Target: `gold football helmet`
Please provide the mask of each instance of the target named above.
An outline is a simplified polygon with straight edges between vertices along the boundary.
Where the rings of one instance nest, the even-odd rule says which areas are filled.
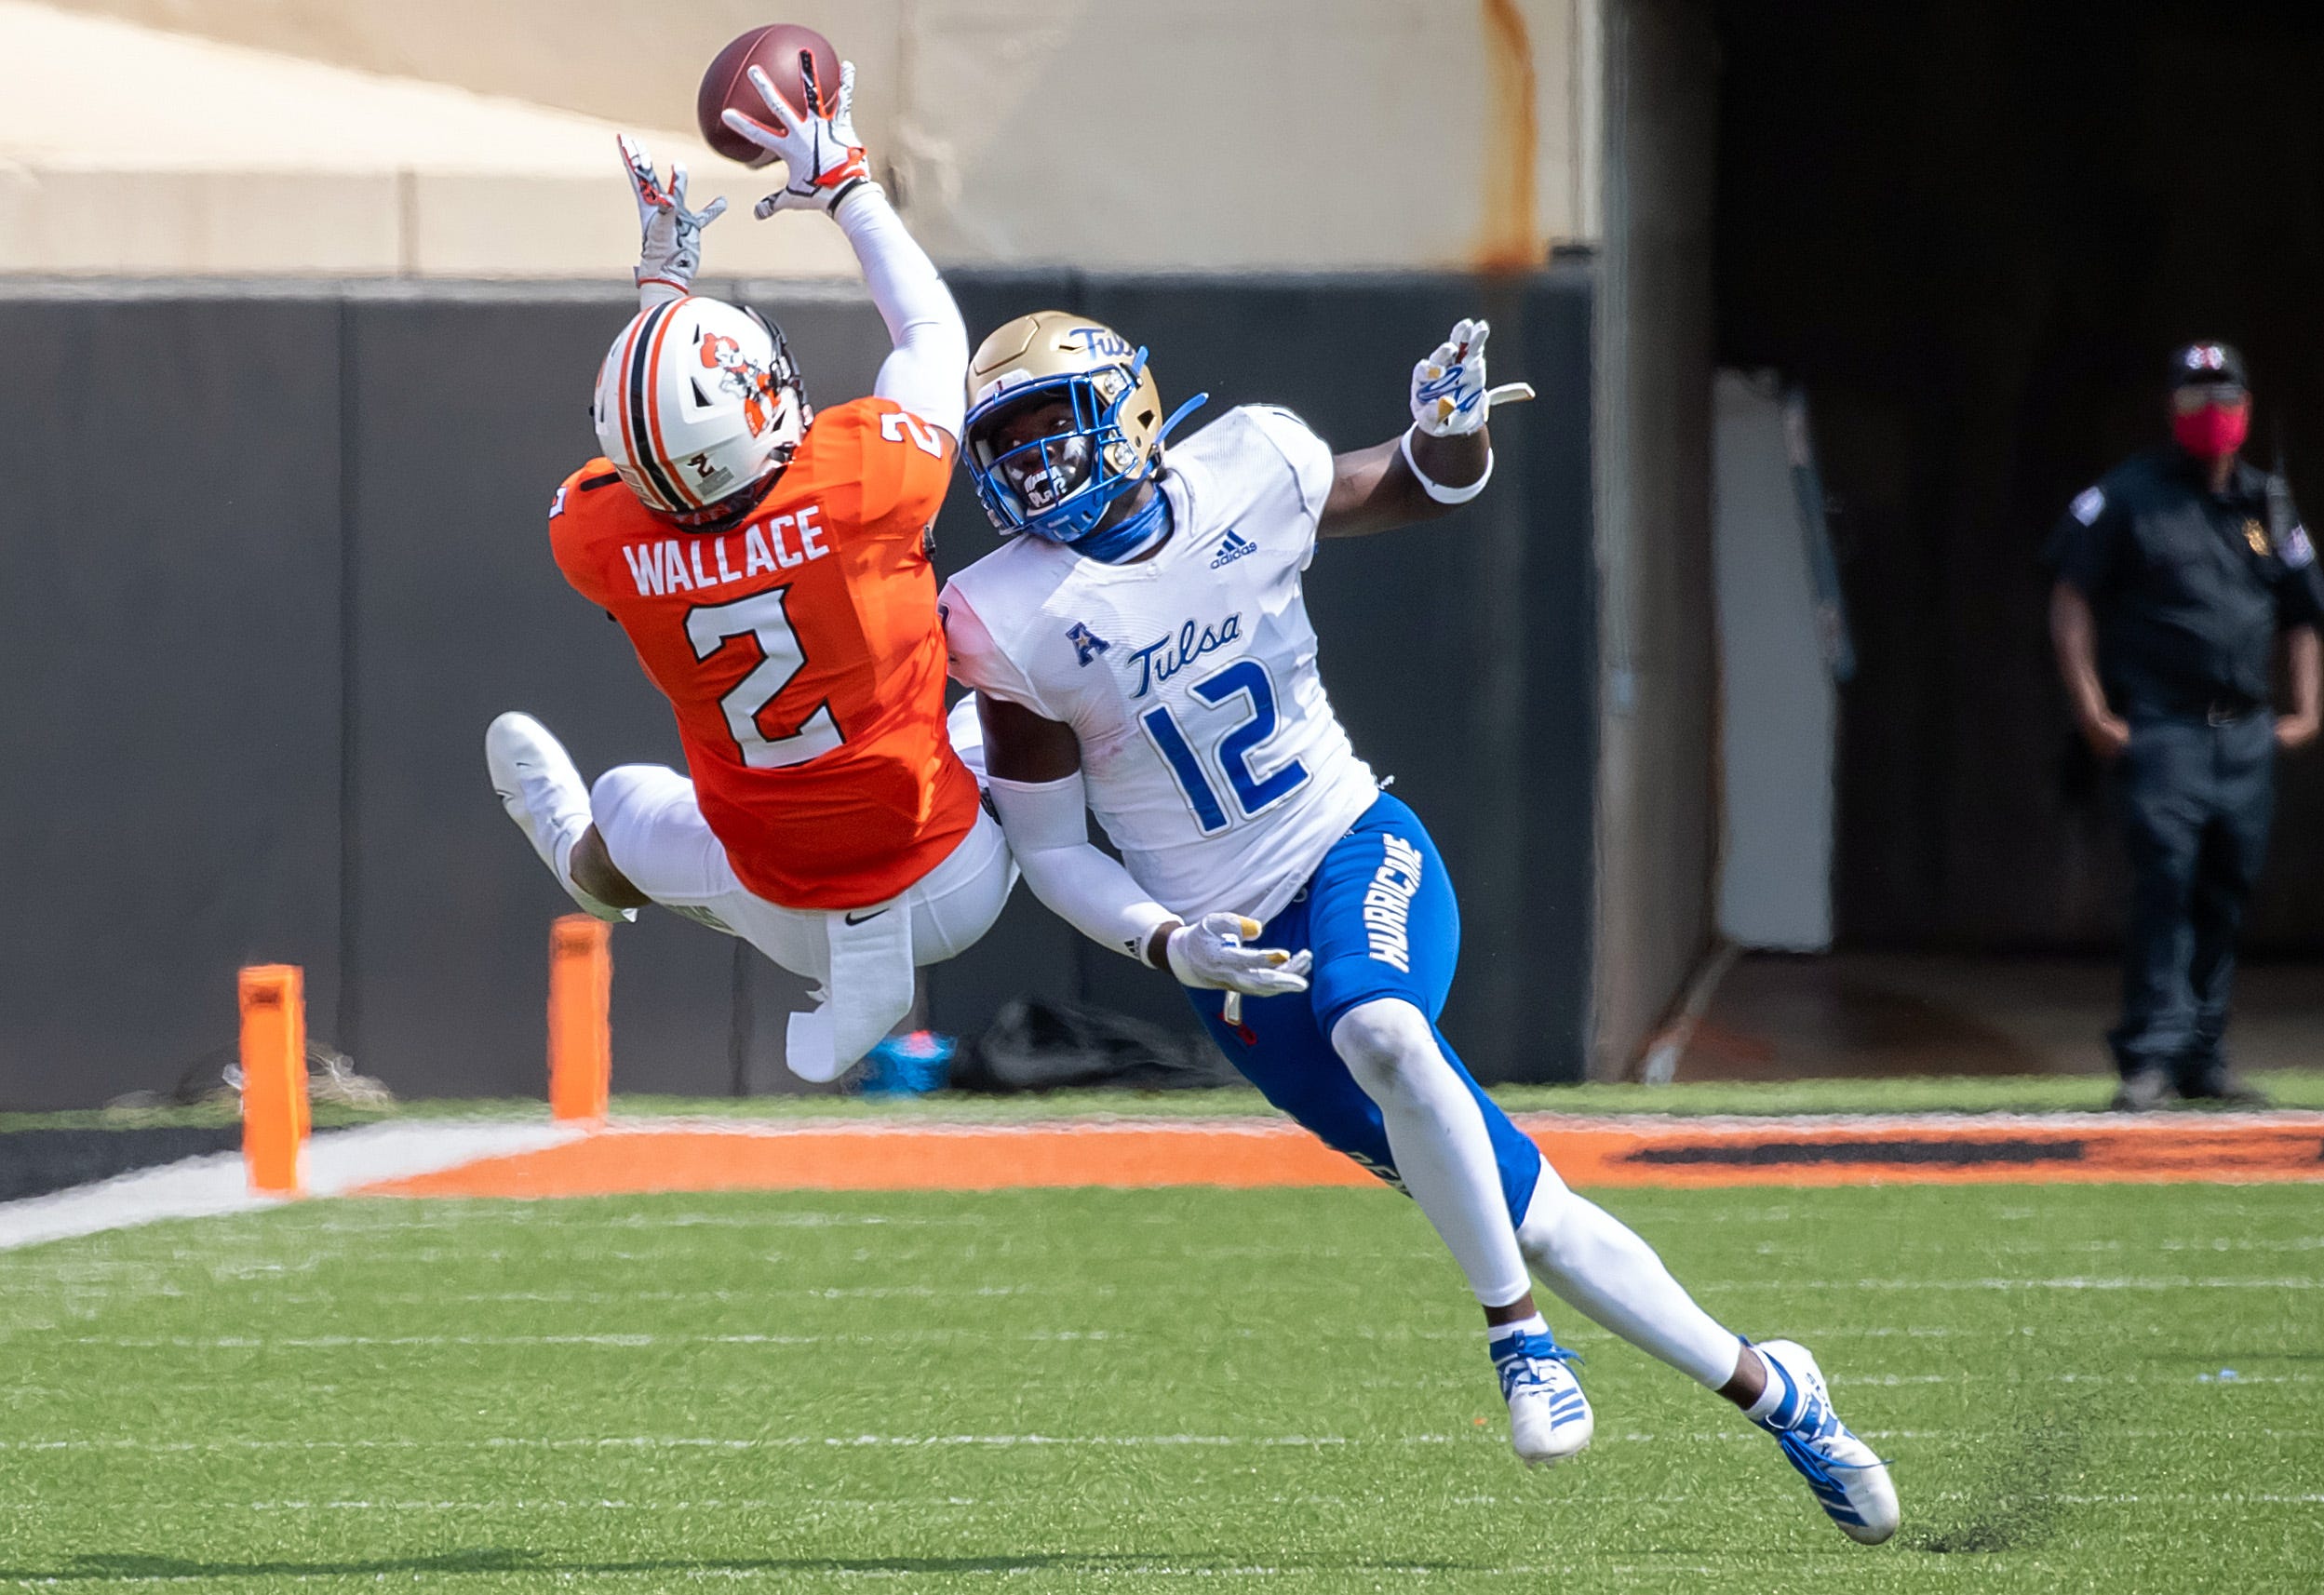
[[[1163,419],[1160,393],[1147,362],[1147,350],[1089,317],[1060,311],[1044,311],[1013,319],[988,336],[972,356],[968,367],[964,458],[989,518],[1003,533],[1027,532],[1078,546],[1098,530],[1109,509],[1153,476],[1168,432],[1208,395],[1198,395]],[[1049,432],[1014,444],[1002,441],[1002,425],[1030,409],[1054,403],[1066,407]]]

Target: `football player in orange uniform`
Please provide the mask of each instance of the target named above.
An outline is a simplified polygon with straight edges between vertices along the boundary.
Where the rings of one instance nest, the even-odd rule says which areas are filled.
[[[786,1061],[809,1079],[836,1078],[909,1011],[915,969],[971,945],[1000,915],[1015,876],[1001,833],[949,735],[943,704],[947,661],[926,537],[948,484],[963,409],[966,331],[949,292],[874,181],[851,126],[852,65],[834,96],[816,93],[809,65],[807,111],[793,107],[754,69],[767,121],[728,114],[731,125],[785,159],[787,185],[757,208],[824,209],[848,235],[894,344],[870,397],[813,412],[783,334],[755,312],[689,293],[702,229],[724,206],[687,208],[682,168],[665,190],[642,149],[623,141],[645,232],[638,315],[613,342],[597,380],[594,420],[602,452],[559,487],[549,515],[553,555],[571,585],[616,618],[676,715],[691,779],[663,766],[618,766],[586,788],[561,744],[531,716],[504,714],[487,732],[488,765],[504,805],[567,892],[592,914],[617,920],[653,902],[749,941],[776,962],[822,985],[820,1007],[790,1018]],[[974,752],[974,712],[956,717]]]

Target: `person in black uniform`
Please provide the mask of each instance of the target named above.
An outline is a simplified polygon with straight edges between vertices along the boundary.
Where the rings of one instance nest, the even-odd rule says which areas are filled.
[[[2267,844],[2276,756],[2317,738],[2324,675],[2324,578],[2283,483],[2239,461],[2252,407],[2242,359],[2231,346],[2207,342],[2182,349],[2171,360],[2170,411],[2175,446],[2135,456],[2075,499],[2051,537],[2047,559],[2055,575],[2049,623],[2062,677],[2081,733],[2115,774],[2133,876],[2121,1023],[2108,1036],[2121,1074],[2116,1108],[2151,1109],[2170,1095],[2257,1106],[2266,1099],[2230,1070],[2223,1052],[2238,925]],[[2287,637],[2290,705],[2279,717],[2270,707],[2277,634]]]

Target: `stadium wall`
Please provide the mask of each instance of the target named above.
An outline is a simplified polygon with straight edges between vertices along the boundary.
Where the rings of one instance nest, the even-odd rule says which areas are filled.
[[[405,1095],[530,1094],[542,1090],[546,922],[564,904],[500,813],[480,768],[481,729],[501,708],[530,708],[566,736],[584,769],[678,757],[670,719],[620,637],[557,578],[541,531],[550,489],[590,451],[585,393],[628,295],[598,288],[277,285],[20,285],[0,299],[0,546],[10,570],[0,596],[0,843],[17,910],[0,929],[0,1109],[88,1106],[222,1060],[234,1034],[233,969],[261,959],[305,965],[314,1029]],[[1528,277],[1161,278],[997,273],[953,277],[974,328],[1041,302],[1091,311],[1142,337],[1169,392],[1286,402],[1344,446],[1391,435],[1404,422],[1405,367],[1455,316],[1482,308],[1496,320],[1497,371],[1526,375],[1543,395],[1497,425],[1499,479],[1480,503],[1427,530],[1333,546],[1309,578],[1335,696],[1364,752],[1429,819],[1462,887],[1469,952],[1446,1029],[1486,1079],[1578,1079],[1589,1004],[1596,654],[1590,425],[1592,273],[1574,261]],[[778,1086],[781,1015],[805,1000],[799,981],[700,928],[652,914],[616,937],[615,1056],[622,1089],[696,1093]],[[1087,945],[1021,893],[992,936],[929,981],[931,1021],[970,1034],[1017,992],[1094,1001],[1190,1028],[1170,984]],[[826,402],[866,391],[887,343],[874,311],[857,295],[745,283],[704,285],[776,315]],[[971,494],[955,491],[937,530],[947,572],[992,545]]]
[[[1712,899],[1717,830],[1715,621],[1711,577],[1710,450],[1714,333],[1712,240],[1718,55],[1705,0],[1612,0],[1606,8],[1607,135],[1605,195],[1606,220],[1598,369],[1598,558],[1603,579],[1595,1005],[1590,1043],[1593,1076],[1624,1075],[1680,993],[1713,935]]]

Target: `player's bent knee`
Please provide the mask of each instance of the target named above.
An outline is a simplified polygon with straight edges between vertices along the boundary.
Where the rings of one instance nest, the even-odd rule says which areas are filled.
[[[1574,1220],[1584,1200],[1574,1195],[1546,1159],[1542,1160],[1534,1191],[1517,1226],[1518,1242],[1529,1264],[1537,1269],[1553,1274],[1566,1271],[1573,1262],[1572,1253],[1576,1243]]]
[[[692,794],[689,782],[665,766],[635,764],[611,767],[599,775],[590,789],[590,815],[616,868],[625,855],[634,852],[643,832],[652,824],[654,814],[677,796]]]
[[[1348,1011],[1333,1026],[1330,1041],[1364,1090],[1377,1101],[1413,1093],[1422,1074],[1448,1068],[1428,1018],[1416,1005],[1399,999],[1377,999]]]

